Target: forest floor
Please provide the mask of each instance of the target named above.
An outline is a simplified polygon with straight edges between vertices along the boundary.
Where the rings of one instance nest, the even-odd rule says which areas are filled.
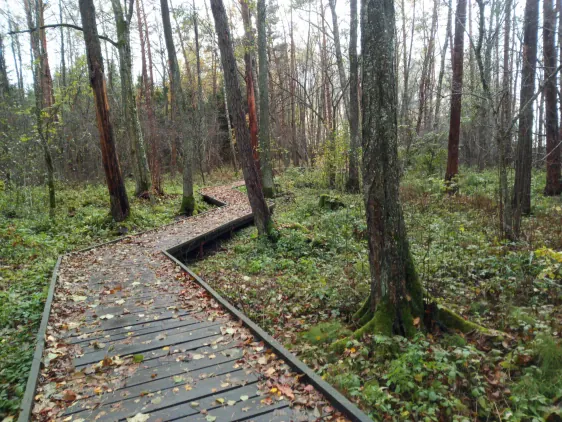
[[[544,172],[533,175],[533,216],[524,221],[524,240],[518,243],[501,242],[497,226],[497,175],[494,171],[477,173],[462,168],[458,195],[450,197],[443,192],[442,177],[409,171],[402,182],[402,197],[411,245],[419,275],[428,293],[428,300],[444,304],[473,321],[508,333],[501,341],[448,332],[436,327],[411,339],[368,336],[348,344],[342,355],[331,353],[328,344],[348,333],[350,318],[368,292],[367,246],[364,237],[366,227],[361,196],[331,192],[320,182],[325,179],[320,172],[291,170],[279,177],[281,195],[276,200],[275,216],[282,237],[274,245],[257,239],[254,227],[245,229],[191,266],[242,311],[287,346],[376,419],[457,420],[540,420],[550,413],[561,413],[562,381],[562,268],[562,204],[559,198],[543,198]],[[51,221],[44,206],[47,202],[44,188],[21,189],[15,192],[0,191],[0,418],[15,412],[23,393],[50,276],[58,254],[173,221],[179,205],[181,184],[167,183],[167,196],[153,201],[132,199],[132,215],[125,225],[113,223],[107,214],[107,190],[102,186],[59,186],[57,217]],[[319,207],[319,198],[323,193],[335,197],[333,209]],[[232,180],[232,173],[222,173],[207,181],[206,186]],[[198,202],[200,211],[208,206]]]
[[[280,240],[274,244],[257,239],[255,229],[249,228],[235,235],[232,240],[219,244],[200,261],[189,263],[202,277],[263,328],[268,331],[377,420],[542,420],[550,415],[562,415],[562,204],[559,198],[543,198],[544,173],[536,173],[533,179],[533,216],[524,220],[524,239],[517,243],[500,241],[496,197],[497,175],[494,171],[479,173],[465,170],[459,181],[459,194],[452,197],[444,193],[441,177],[412,172],[405,176],[401,190],[409,237],[418,273],[428,293],[426,301],[444,304],[471,321],[505,332],[505,337],[497,339],[455,333],[438,324],[410,339],[373,335],[348,343],[343,355],[330,351],[329,343],[350,333],[350,317],[367,295],[369,272],[362,196],[331,192],[318,182],[325,179],[320,172],[300,171],[293,169],[280,177],[280,195],[276,200],[275,218],[281,233]],[[319,207],[321,194],[332,196],[333,207]]]

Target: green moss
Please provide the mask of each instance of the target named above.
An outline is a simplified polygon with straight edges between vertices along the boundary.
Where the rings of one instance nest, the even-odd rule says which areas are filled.
[[[312,327],[308,330],[300,333],[300,337],[308,343],[316,345],[330,343],[342,337],[346,337],[350,335],[351,331],[343,326],[340,322],[336,321],[334,322],[324,322]]]
[[[275,194],[273,187],[265,187],[265,185],[262,189],[263,193],[265,198],[274,198]]]
[[[491,332],[486,328],[470,321],[465,320],[463,317],[444,307],[438,304],[437,310],[438,308],[437,314],[435,318],[444,325],[449,328],[459,330],[460,332],[467,333],[473,331],[479,331],[485,333]]]
[[[193,195],[189,195],[191,196],[182,196],[182,201],[180,209],[180,214],[189,216],[193,215],[193,214],[195,210],[195,199]]]
[[[361,320],[365,314],[367,314],[370,310],[370,295],[363,303],[360,308],[352,317],[353,321]]]

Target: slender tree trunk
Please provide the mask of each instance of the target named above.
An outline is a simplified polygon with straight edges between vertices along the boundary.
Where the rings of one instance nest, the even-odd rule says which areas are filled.
[[[345,73],[343,58],[340,41],[339,28],[338,19],[336,11],[336,0],[329,0],[330,9],[331,9],[334,42],[338,72],[339,76],[346,117],[349,117],[349,92],[347,87],[348,83]]]
[[[266,10],[266,0],[257,0],[257,19],[258,41],[259,84],[260,98],[260,115],[259,130],[260,160],[263,186],[262,187],[265,198],[272,198],[274,195],[274,182],[271,162],[270,139],[269,97],[269,66],[267,57]]]
[[[112,4],[116,25],[119,48],[120,74],[123,112],[129,141],[129,145],[134,171],[136,186],[135,195],[140,196],[147,195],[151,188],[151,178],[146,153],[143,136],[137,111],[136,101],[133,89],[131,48],[130,41],[130,24],[134,6],[134,0],[130,1],[129,8],[127,12],[127,16],[124,15],[120,0],[112,0]]]
[[[419,89],[419,99],[418,116],[416,126],[416,135],[420,135],[422,131],[422,123],[428,121],[428,116],[430,112],[427,105],[431,96],[432,67],[433,55],[437,25],[439,0],[434,0],[434,4],[431,25],[430,34],[422,66],[422,71]],[[424,129],[428,129],[426,124]]]
[[[324,5],[321,3],[322,39],[321,62],[323,98],[324,116],[325,116],[324,123],[326,134],[326,144],[327,144],[325,156],[328,176],[328,181],[330,188],[335,188],[336,180],[335,153],[336,155],[335,135],[334,131],[333,118],[332,98],[330,88],[328,70],[328,60],[327,41],[325,23],[325,12]]]
[[[171,27],[170,14],[167,0],[161,0],[161,7],[164,35],[170,69],[170,80],[172,96],[172,119],[176,127],[180,124],[186,111],[185,99],[181,85],[181,79]],[[183,134],[184,140],[184,160],[183,183],[183,192],[180,213],[187,215],[192,215],[195,209],[195,202],[193,190],[192,162],[193,158],[193,142],[187,134]],[[176,132],[175,136],[178,137],[184,132],[175,127],[173,132]]]
[[[347,184],[347,190],[350,192],[359,192],[358,152],[360,143],[359,118],[359,97],[358,93],[359,75],[359,69],[357,53],[357,27],[358,23],[357,12],[357,0],[350,0],[350,44],[349,49],[350,71],[350,86],[349,90],[350,96],[349,114],[350,134],[349,174]]]
[[[66,71],[65,52],[64,31],[64,27],[60,26],[60,45],[61,49],[60,53],[61,59],[61,74],[62,86],[66,88]],[[60,23],[63,23],[62,0],[59,0],[59,15]]]
[[[251,52],[254,46],[253,35],[251,25],[250,14],[248,4],[248,0],[240,0],[242,16],[245,32],[245,49],[244,53],[246,90],[248,107],[248,115],[250,135],[252,150],[252,154],[259,171],[259,156],[258,133],[258,126],[254,86],[254,81],[252,71],[252,57]]]
[[[93,0],[79,0],[79,4],[88,62],[90,82],[93,92],[97,119],[97,123],[100,136],[102,159],[110,197],[111,213],[115,221],[120,222],[128,216],[130,211],[128,199],[117,156],[105,81],[100,41],[97,34],[96,15]]]
[[[519,122],[519,126],[515,168],[515,179],[513,192],[514,232],[518,235],[522,215],[528,215],[531,210],[531,178],[532,156],[532,133],[534,113],[533,107],[526,107],[522,112]],[[526,0],[524,23],[524,34],[520,97],[519,104],[525,104],[532,99],[535,88],[535,79],[536,75],[539,4],[539,0]]]
[[[545,117],[546,139],[546,185],[543,193],[548,196],[554,196],[558,195],[562,192],[561,173],[561,152],[559,136],[557,105],[557,95],[556,78],[547,78],[556,71],[555,29],[556,27],[556,11],[553,7],[553,0],[543,0],[543,16],[544,20],[543,29],[543,46],[544,62],[545,80]]]
[[[232,44],[232,39],[228,25],[227,17],[222,0],[211,0],[211,7],[214,18],[225,82],[228,101],[232,108],[232,114],[237,143],[239,148],[241,161],[249,199],[258,233],[262,236],[272,236],[274,231],[273,224],[268,206],[265,200],[257,167],[253,157],[249,131],[245,119],[245,115],[242,105],[242,96],[238,80],[236,61]]]
[[[290,58],[290,85],[291,129],[291,139],[293,160],[293,164],[297,167],[299,166],[299,144],[297,140],[296,110],[296,86],[297,82],[296,63],[296,47],[294,41],[293,27],[292,8],[291,9],[290,36],[291,49]]]
[[[54,98],[52,86],[52,80],[48,60],[45,29],[31,32],[32,65],[36,106],[35,110],[37,123],[37,132],[41,142],[47,173],[47,180],[49,196],[49,212],[52,219],[55,215],[56,203],[54,169],[49,143],[50,133],[54,130],[50,127],[56,118],[55,111],[51,108],[54,104]],[[35,28],[39,28],[43,26],[43,10],[44,6],[42,0],[35,0],[35,9],[34,13],[29,0],[24,0],[24,5],[29,29]]]
[[[197,153],[198,152],[200,173],[202,178],[203,183],[205,183],[204,170],[204,154],[205,134],[203,108],[204,104],[201,74],[200,46],[199,41],[198,18],[194,0],[192,4],[193,8],[193,18],[195,42],[196,63],[197,81],[197,102],[195,123],[196,136],[195,141]]]
[[[141,49],[142,77],[144,96],[144,107],[146,111],[150,147],[151,151],[149,163],[151,179],[152,192],[156,194],[164,194],[161,179],[158,136],[156,133],[156,125],[153,105],[152,100],[153,85],[148,73],[147,66],[146,52],[150,42],[144,30],[143,21],[141,16],[142,0],[137,0],[137,15],[140,43]]]
[[[363,89],[362,100],[363,109],[362,130],[363,160],[363,183],[366,212],[371,276],[370,298],[355,316],[362,327],[354,334],[359,337],[364,333],[411,335],[415,332],[414,319],[423,315],[423,302],[421,289],[410,252],[399,194],[399,182],[400,166],[398,156],[397,111],[397,98],[394,68],[395,29],[394,0],[363,0],[363,9],[361,30],[362,36]]]
[[[459,158],[459,148],[460,130],[462,97],[463,73],[464,41],[464,36],[466,17],[466,0],[458,0],[457,5],[455,30],[453,70],[450,122],[448,145],[448,153],[447,168],[445,176],[445,181],[450,184],[454,177],[458,174]]]
[[[235,141],[233,137],[232,128],[229,111],[227,95],[226,91],[226,87],[227,86],[223,85],[223,91],[225,107],[225,114],[227,122],[227,126],[229,141],[229,143],[231,150],[233,164],[235,171],[236,176],[238,176],[238,166],[236,149],[235,145]]]
[[[445,62],[447,51],[449,38],[452,30],[451,28],[452,26],[452,0],[448,0],[448,4],[447,21],[445,39],[441,55],[440,68],[438,79],[436,97],[435,113],[435,117],[433,125],[433,130],[436,131],[439,129],[440,117],[440,112],[442,97],[442,89],[445,67]]]

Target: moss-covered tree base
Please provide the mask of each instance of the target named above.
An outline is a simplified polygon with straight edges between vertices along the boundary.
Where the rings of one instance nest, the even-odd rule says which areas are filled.
[[[183,215],[189,216],[193,215],[195,208],[195,199],[193,195],[189,195],[191,196],[184,196],[182,197],[182,201],[179,213]]]
[[[274,189],[273,187],[267,187],[263,186],[262,189],[264,197],[269,199],[274,198],[275,194]]]

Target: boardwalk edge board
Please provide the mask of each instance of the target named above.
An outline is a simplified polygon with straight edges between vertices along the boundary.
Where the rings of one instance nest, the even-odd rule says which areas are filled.
[[[172,254],[179,252],[188,253],[200,245],[216,239],[224,234],[249,225],[253,220],[253,215],[249,214],[227,223],[188,241],[162,251],[167,257],[179,266],[186,272],[234,317],[240,320],[278,356],[287,362],[292,369],[304,375],[310,383],[329,400],[331,404],[353,421],[366,422],[372,420],[355,405],[320,377],[281,344],[236,308],[189,268]],[[24,396],[22,400],[18,422],[25,422],[30,421],[42,363],[46,332],[58,276],[59,267],[64,256],[84,252],[122,241],[131,237],[151,232],[177,223],[182,220],[178,220],[165,225],[143,231],[59,255],[54,268],[37,337],[37,342]],[[210,196],[201,193],[204,200],[220,208],[229,204]],[[206,214],[216,210],[212,209],[197,215]],[[274,209],[274,204],[270,204],[270,210]]]
[[[33,407],[40,369],[43,358],[43,354],[45,343],[45,338],[50,312],[55,290],[56,282],[58,278],[58,270],[64,255],[59,255],[54,268],[42,317],[40,327],[37,336],[37,342],[29,375],[24,396],[20,408],[21,410],[18,421],[23,422],[30,420],[31,412]]]

